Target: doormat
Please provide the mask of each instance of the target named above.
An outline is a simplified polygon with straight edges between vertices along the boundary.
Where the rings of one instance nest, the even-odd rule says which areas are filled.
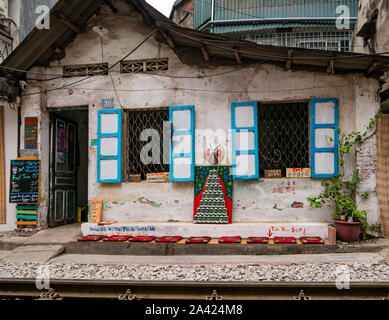
[[[132,235],[112,235],[107,238],[103,239],[103,241],[112,242],[122,242],[127,241],[132,238]]]
[[[324,240],[320,237],[301,237],[300,240],[302,243],[303,244],[324,244]]]
[[[219,238],[219,243],[241,243],[241,238],[240,236],[236,236],[234,237],[223,237]]]
[[[191,237],[185,241],[187,242],[185,243],[190,244],[199,243],[203,243],[207,244],[211,239],[211,237]]]
[[[292,237],[274,237],[274,243],[284,243],[295,244],[297,243],[296,238]]]
[[[225,224],[232,223],[232,192],[233,188],[232,167],[224,166],[200,166],[195,168],[194,201],[194,207],[193,222],[200,224]]]
[[[79,238],[78,241],[98,241],[102,240],[107,237],[103,235],[88,235],[84,237],[83,236],[80,240]]]
[[[157,242],[169,242],[173,243],[177,242],[183,238],[180,236],[162,236],[164,237],[159,237],[154,240]]]
[[[269,238],[267,237],[249,237],[247,241],[247,243],[252,244],[256,243],[259,244],[257,243],[268,244],[269,242]]]
[[[132,242],[150,242],[152,241],[157,237],[153,236],[136,236],[132,238],[129,240]]]

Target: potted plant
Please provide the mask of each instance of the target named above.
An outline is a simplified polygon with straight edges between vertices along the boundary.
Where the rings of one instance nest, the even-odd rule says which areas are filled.
[[[354,171],[351,179],[347,180],[344,174],[343,164],[344,164],[343,156],[351,151],[354,146],[361,143],[366,139],[368,130],[362,134],[359,132],[353,132],[349,134],[344,134],[340,128],[337,128],[339,139],[338,139],[340,154],[340,174],[332,178],[328,179],[322,181],[323,190],[316,196],[308,199],[310,206],[320,208],[327,203],[333,203],[334,209],[332,216],[336,230],[337,239],[346,242],[358,241],[362,231],[364,239],[368,232],[374,232],[373,228],[367,223],[367,214],[366,210],[360,208],[360,203],[357,202],[357,195],[358,185],[361,181],[358,170]],[[371,118],[367,130],[373,128],[378,118],[378,114],[375,117]],[[369,193],[365,192],[359,195],[365,199],[369,197]],[[334,140],[330,137],[326,137],[332,142]]]
[[[319,208],[328,202],[333,203],[335,207],[332,216],[336,230],[338,239],[345,242],[358,241],[362,230],[364,234],[371,229],[367,222],[367,214],[366,210],[360,209],[359,204],[356,199],[357,186],[361,180],[359,176],[359,172],[356,169],[351,180],[343,180],[342,174],[330,179],[322,181],[323,191],[317,196],[312,198],[308,198],[310,205]],[[369,194],[366,192],[362,196],[368,199]]]

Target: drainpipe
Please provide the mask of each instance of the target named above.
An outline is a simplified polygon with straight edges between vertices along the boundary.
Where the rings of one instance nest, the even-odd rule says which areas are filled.
[[[215,9],[215,0],[211,0],[211,18],[210,22],[212,23],[214,21]]]

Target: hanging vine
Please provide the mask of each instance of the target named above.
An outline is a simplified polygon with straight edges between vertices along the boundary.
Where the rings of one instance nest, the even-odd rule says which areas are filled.
[[[363,143],[368,138],[373,135],[375,131],[369,135],[368,134],[371,129],[375,128],[379,117],[379,112],[374,117],[370,118],[367,126],[365,132],[356,131],[346,134],[340,128],[336,128],[338,135],[338,140],[340,155],[339,165],[342,169],[340,174],[332,178],[328,179],[322,181],[323,190],[317,196],[307,198],[311,207],[320,208],[328,202],[332,203],[336,206],[331,216],[336,220],[341,220],[358,222],[362,222],[362,233],[364,238],[366,238],[367,233],[375,231],[373,227],[368,224],[367,219],[367,211],[360,208],[360,203],[357,202],[357,192],[358,186],[361,181],[358,170],[354,170],[351,179],[346,180],[344,170],[344,156],[352,151],[354,147]],[[367,191],[359,195],[366,200],[370,195]],[[333,137],[325,136],[329,141],[334,142]]]

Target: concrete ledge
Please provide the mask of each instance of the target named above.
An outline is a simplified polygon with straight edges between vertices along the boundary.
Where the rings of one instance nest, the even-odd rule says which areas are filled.
[[[120,222],[110,225],[104,226],[100,226],[94,223],[82,223],[81,230],[83,235],[99,234],[106,235],[122,234],[135,235],[168,236],[178,235],[183,237],[206,236],[217,238],[225,236],[240,236],[243,238],[254,237],[273,237],[277,236],[294,237],[298,238],[304,236],[318,236],[324,239],[328,239],[328,223],[235,223],[226,225],[212,224],[195,224],[191,223],[165,222],[166,223],[156,222],[145,223],[139,222]]]
[[[65,248],[61,245],[34,245],[30,246],[22,246],[18,247],[11,251],[0,260],[3,262],[11,262],[15,263],[32,262],[41,262],[43,263],[59,255]]]
[[[65,254],[80,254],[117,255],[154,256],[177,255],[183,256],[196,255],[279,255],[302,254],[348,253],[367,252],[380,252],[384,247],[380,245],[374,246],[352,245],[315,245],[281,244],[275,245],[253,244],[189,244],[167,243],[135,243],[127,242],[123,243],[107,242],[80,242],[75,241],[68,243],[65,247]]]

